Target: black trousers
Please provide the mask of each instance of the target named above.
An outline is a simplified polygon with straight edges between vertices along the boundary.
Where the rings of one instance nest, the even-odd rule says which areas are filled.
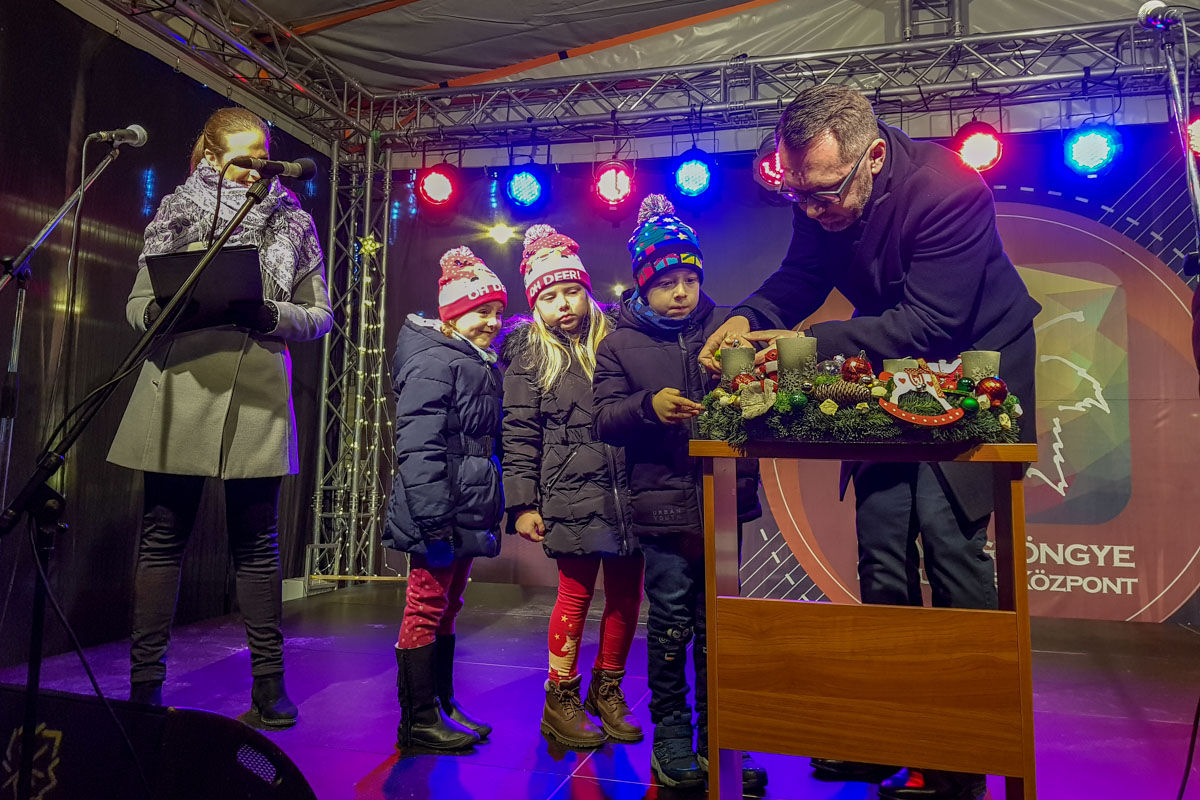
[[[927,576],[932,588],[933,606],[990,610],[998,607],[993,560],[984,552],[990,514],[976,520],[967,520],[930,464],[899,464],[874,462],[862,464],[855,474],[856,522],[859,547],[860,595],[865,604],[922,605],[916,559],[916,540],[920,536]]]
[[[145,472],[144,514],[135,575],[131,661],[131,682],[163,681],[170,630],[177,602],[181,569],[187,541],[194,524],[205,478],[201,477]],[[251,657],[252,673],[255,677],[278,674],[283,672],[283,639],[280,627],[282,612],[282,579],[277,541],[280,477],[225,480],[226,515],[230,548],[235,571],[237,595],[244,621]]]
[[[640,542],[645,558],[645,595],[649,605],[647,622],[648,684],[651,694],[649,705],[652,723],[656,725],[677,714],[690,723],[692,709],[689,704],[686,671],[688,645],[691,644],[696,684],[694,688],[696,720],[700,729],[707,726],[707,652],[704,533],[693,533],[676,533],[643,537]],[[739,562],[741,548],[742,528],[739,524]]]

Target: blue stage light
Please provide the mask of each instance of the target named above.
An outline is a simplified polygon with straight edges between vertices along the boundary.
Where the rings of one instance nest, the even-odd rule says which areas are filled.
[[[1108,124],[1085,124],[1070,134],[1064,145],[1064,156],[1066,164],[1073,170],[1083,175],[1091,176],[1099,173],[1110,167],[1122,148],[1120,132],[1113,126]]]
[[[544,193],[542,182],[537,174],[529,169],[519,169],[510,174],[506,183],[506,193],[510,200],[520,206],[528,207],[533,205],[541,199]]]
[[[696,147],[683,154],[675,170],[675,184],[680,193],[686,196],[693,197],[697,196],[708,190],[711,184],[712,176],[712,171],[708,161],[707,154]]]

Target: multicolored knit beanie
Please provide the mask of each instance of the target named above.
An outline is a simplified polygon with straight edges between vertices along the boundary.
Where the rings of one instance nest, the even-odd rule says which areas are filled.
[[[676,217],[673,204],[662,194],[650,194],[642,202],[638,216],[639,223],[628,243],[628,248],[632,258],[632,270],[640,292],[659,272],[682,267],[694,269],[703,281],[702,255],[695,230]]]
[[[527,299],[532,310],[539,294],[554,284],[568,282],[579,282],[591,291],[591,280],[578,255],[579,244],[572,239],[558,232],[549,224],[535,224],[527,230],[524,240],[524,249],[520,268],[524,281]]]
[[[494,300],[507,304],[507,292],[502,282],[468,247],[462,246],[447,251],[440,259],[442,273],[439,282],[439,316],[442,321],[451,320]]]

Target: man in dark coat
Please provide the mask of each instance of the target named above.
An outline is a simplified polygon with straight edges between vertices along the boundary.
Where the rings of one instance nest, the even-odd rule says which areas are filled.
[[[1002,247],[991,192],[979,176],[939,144],[913,142],[905,133],[877,121],[868,102],[853,89],[828,85],[802,91],[784,112],[776,131],[784,194],[794,201],[793,239],[780,268],[732,312],[728,320],[708,341],[700,361],[715,371],[712,354],[728,336],[761,341],[794,334],[835,288],[856,306],[853,319],[813,324],[805,333],[817,337],[820,358],[865,351],[876,366],[885,358],[917,357],[952,360],[968,349],[1000,351],[1002,378],[1022,402],[1021,439],[1034,442],[1034,317],[1039,310]],[[921,602],[909,590],[915,539],[920,534],[935,605],[962,608],[995,608],[994,566],[984,550],[992,499],[990,473],[985,465],[867,464],[845,465],[842,490],[852,473],[856,490],[860,588],[863,602],[902,605]],[[982,777],[904,769],[881,784],[880,796],[886,800],[981,798],[986,790]],[[813,760],[819,775],[851,779],[879,773],[879,767]]]

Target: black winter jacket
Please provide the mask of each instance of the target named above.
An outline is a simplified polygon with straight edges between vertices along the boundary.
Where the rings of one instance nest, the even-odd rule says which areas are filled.
[[[664,388],[674,388],[698,403],[714,384],[696,360],[705,342],[721,323],[711,299],[702,292],[690,325],[677,334],[645,324],[629,310],[627,299],[622,305],[617,329],[599,345],[594,385],[595,401],[592,426],[598,440],[624,447],[632,503],[633,531],[638,537],[673,532],[699,533],[703,531],[700,461],[688,455],[689,440],[697,435],[693,425],[664,425],[652,409],[652,396]],[[762,515],[758,499],[758,462],[739,458],[737,487],[739,520],[745,523]]]
[[[456,558],[492,557],[500,551],[499,527],[504,507],[498,455],[501,409],[501,378],[498,368],[486,362],[470,343],[442,335],[437,322],[410,316],[400,330],[393,365],[393,387],[396,399],[396,470],[389,503],[384,544],[409,553],[427,555],[426,544],[435,539],[451,540]]]
[[[631,535],[623,452],[596,440],[592,434],[592,382],[575,358],[554,388],[544,393],[538,386],[530,359],[533,324],[527,319],[519,321],[505,337],[501,358],[508,365],[504,378],[503,477],[510,532],[517,516],[524,510],[538,510],[546,525],[544,548],[548,556],[622,556],[636,550],[636,539]]]

